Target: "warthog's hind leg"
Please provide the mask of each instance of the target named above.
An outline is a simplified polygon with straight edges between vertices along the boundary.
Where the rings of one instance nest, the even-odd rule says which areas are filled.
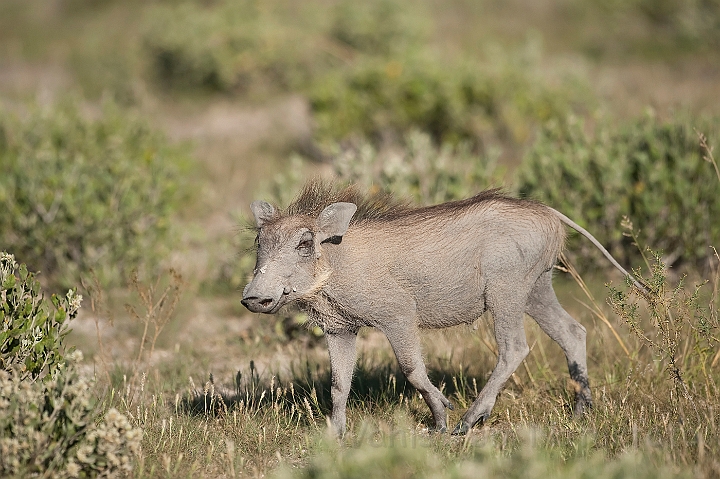
[[[452,404],[429,380],[421,352],[419,333],[414,321],[400,321],[382,327],[383,331],[387,336],[402,370],[410,383],[420,392],[431,411],[435,421],[435,430],[443,433],[447,427],[447,417],[445,408],[454,409]]]
[[[571,379],[576,383],[574,413],[579,416],[588,408],[592,406],[592,400],[588,376],[586,352],[586,329],[567,313],[562,307],[558,301],[552,286],[551,272],[546,272],[536,282],[528,300],[526,312],[534,318],[544,332],[560,345],[566,356]]]
[[[523,321],[526,293],[515,291],[511,295],[500,289],[493,290],[489,289],[487,296],[488,308],[492,314],[495,321],[495,334],[498,350],[498,357],[496,366],[485,385],[453,431],[452,435],[462,435],[466,433],[476,424],[488,418],[496,401],[497,396],[506,382],[519,366],[529,352]]]

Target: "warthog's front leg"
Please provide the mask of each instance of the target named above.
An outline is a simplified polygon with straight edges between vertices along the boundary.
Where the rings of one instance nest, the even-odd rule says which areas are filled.
[[[346,403],[350,391],[353,372],[356,361],[356,347],[357,331],[341,333],[327,333],[326,336],[330,359],[332,380],[331,393],[333,406],[331,416],[331,422],[339,438],[344,435],[346,427]]]

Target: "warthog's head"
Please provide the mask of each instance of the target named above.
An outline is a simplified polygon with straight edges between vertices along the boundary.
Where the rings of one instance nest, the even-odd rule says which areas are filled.
[[[253,280],[244,288],[242,304],[251,311],[262,313],[275,313],[285,304],[311,295],[322,285],[327,273],[322,266],[322,245],[327,242],[338,243],[347,230],[351,219],[357,208],[355,204],[340,202],[329,205],[316,217],[301,215],[281,216],[271,204],[257,200],[250,205],[259,231],[256,240],[257,258]]]

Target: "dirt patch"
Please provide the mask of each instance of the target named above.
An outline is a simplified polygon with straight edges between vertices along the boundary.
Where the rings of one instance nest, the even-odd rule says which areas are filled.
[[[720,64],[710,59],[699,61],[690,59],[679,63],[645,63],[599,66],[593,69],[591,75],[592,81],[600,97],[609,102],[617,113],[627,118],[643,113],[650,106],[660,114],[670,114],[675,110],[681,109],[704,114],[719,114],[720,104],[716,101],[720,96]]]
[[[26,99],[31,98],[43,105],[51,104],[57,100],[62,92],[66,92],[72,85],[72,78],[63,67],[57,64],[51,64],[45,63],[39,64],[20,62],[7,61],[0,63],[0,106],[13,108],[20,106],[11,99]]]
[[[179,140],[193,139],[203,142],[213,142],[219,140],[233,140],[243,150],[255,147],[258,143],[267,142],[301,140],[311,135],[311,122],[309,106],[306,100],[300,96],[294,95],[277,99],[265,105],[249,105],[223,99],[212,101],[196,111],[185,114],[174,115],[165,117],[162,125],[172,138]]]

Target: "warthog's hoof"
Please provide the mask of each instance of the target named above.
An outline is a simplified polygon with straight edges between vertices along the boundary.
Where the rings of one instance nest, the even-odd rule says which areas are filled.
[[[464,418],[460,421],[451,434],[454,435],[464,435],[474,426],[478,424],[483,425],[490,415],[486,413],[481,415],[479,419],[472,424],[465,422]]]
[[[458,436],[464,435],[469,431],[471,427],[462,421],[457,424],[457,425],[452,432],[451,435]]]
[[[448,399],[441,395],[441,397],[440,399],[444,407],[450,410],[454,410],[455,409],[453,405]]]
[[[577,418],[584,416],[588,412],[593,408],[593,404],[591,399],[583,397],[577,397],[575,405],[573,409],[573,415]]]
[[[428,432],[431,434],[443,434],[447,432],[447,430],[446,426],[439,426],[441,427],[429,428]]]

